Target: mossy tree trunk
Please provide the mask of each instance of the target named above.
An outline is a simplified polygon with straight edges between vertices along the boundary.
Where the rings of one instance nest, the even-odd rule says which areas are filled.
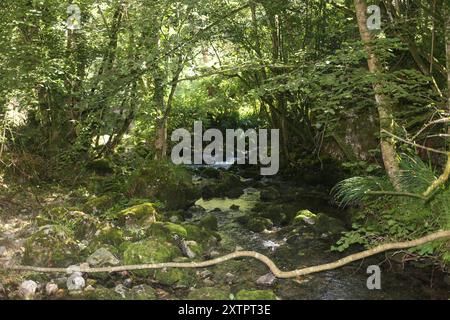
[[[372,41],[372,36],[367,26],[367,3],[363,0],[354,0],[357,18],[360,34],[368,56],[368,66],[370,72],[376,74],[382,72],[382,67],[378,57],[373,50],[371,43]],[[397,191],[401,191],[401,186],[399,180],[399,166],[394,141],[391,137],[387,137],[382,134],[380,144],[383,161],[386,172],[391,182]],[[374,84],[375,98],[379,116],[380,128],[380,133],[384,130],[393,133],[395,124],[392,107],[387,96],[382,93],[383,84],[380,82]]]

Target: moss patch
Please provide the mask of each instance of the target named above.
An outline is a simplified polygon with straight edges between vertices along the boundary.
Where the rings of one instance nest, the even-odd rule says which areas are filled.
[[[239,300],[276,300],[277,298],[274,292],[270,290],[240,290],[236,295],[236,299]]]

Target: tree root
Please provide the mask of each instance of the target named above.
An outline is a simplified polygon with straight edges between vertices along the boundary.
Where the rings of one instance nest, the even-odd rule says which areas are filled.
[[[277,278],[292,278],[296,277],[338,268],[355,261],[390,250],[405,249],[425,244],[432,241],[446,238],[450,238],[450,230],[446,231],[439,231],[417,239],[409,241],[383,244],[368,250],[353,254],[333,262],[289,271],[282,271],[277,267],[273,261],[266,256],[254,251],[238,251],[213,259],[200,262],[173,262],[149,264],[131,265],[108,267],[88,268],[90,267],[79,267],[78,269],[58,268],[54,268],[27,266],[4,266],[0,268],[19,271],[29,271],[49,273],[65,273],[71,270],[86,273],[117,272],[150,269],[175,268],[200,268],[212,266],[232,259],[247,257],[253,258],[264,263]]]

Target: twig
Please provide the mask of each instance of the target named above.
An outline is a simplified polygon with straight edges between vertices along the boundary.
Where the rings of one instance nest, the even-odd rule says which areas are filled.
[[[202,268],[212,266],[233,259],[245,257],[253,258],[264,263],[277,278],[293,278],[299,276],[335,269],[356,261],[390,250],[403,249],[422,245],[429,242],[446,238],[450,238],[450,230],[445,231],[439,231],[417,239],[409,241],[383,244],[371,249],[363,251],[359,253],[353,254],[333,262],[289,271],[282,271],[277,267],[273,261],[266,256],[254,251],[239,251],[213,259],[201,262],[174,262],[146,264],[91,268],[89,267],[80,267],[75,270],[67,268],[52,268],[28,266],[3,266],[2,268],[9,270],[42,272],[49,273],[58,273],[76,271],[87,273],[115,272],[150,269],[175,268]]]
[[[448,152],[432,148],[421,145],[407,140],[400,137],[383,129],[381,132],[386,134],[400,141],[413,146],[419,148],[435,153],[448,155]]]
[[[447,118],[443,118],[436,120],[432,121],[428,123],[419,130],[412,138],[412,140],[414,140],[424,131],[431,126],[435,124],[447,123],[450,122],[450,118],[446,117]]]

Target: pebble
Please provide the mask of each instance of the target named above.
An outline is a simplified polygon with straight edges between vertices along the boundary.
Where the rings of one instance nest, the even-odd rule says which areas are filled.
[[[128,289],[124,286],[124,285],[121,284],[117,285],[114,289],[114,291],[122,296],[122,298],[126,298],[126,293]]]
[[[95,288],[91,285],[89,285],[83,290],[88,291],[95,291]]]
[[[130,278],[128,278],[123,281],[123,285],[128,288],[131,288],[133,283],[132,279]]]
[[[4,246],[0,246],[0,257],[4,256],[5,254],[6,256],[6,247]]]
[[[214,286],[215,284],[215,282],[209,278],[205,278],[207,279],[203,279],[204,284],[210,287]]]
[[[67,287],[69,291],[75,291],[82,290],[85,286],[85,281],[80,272],[74,272],[67,280]]]
[[[58,290],[58,286],[56,283],[48,282],[45,287],[45,291],[48,296],[51,296],[56,294]]]
[[[235,279],[236,278],[234,274],[230,273],[226,273],[228,274],[225,274],[225,279],[228,284],[232,284]]]
[[[257,279],[256,283],[260,285],[271,285],[275,282],[276,278],[271,272],[268,273],[262,276]]]
[[[201,271],[199,274],[199,277],[203,279],[206,278],[210,277],[212,274],[212,272],[208,270],[203,270],[205,271]]]
[[[23,298],[27,300],[31,299],[34,297],[38,286],[36,282],[31,280],[27,280],[23,282],[22,283],[19,288],[19,295]]]

